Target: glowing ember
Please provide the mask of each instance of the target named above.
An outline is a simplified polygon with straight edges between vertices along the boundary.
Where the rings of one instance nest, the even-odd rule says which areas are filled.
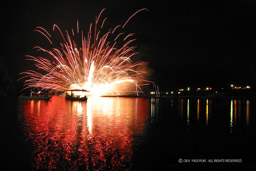
[[[100,32],[102,31],[107,18],[104,18],[99,25],[101,13],[106,9],[102,10],[96,19],[94,24],[91,23],[86,37],[81,29],[79,29],[79,25],[78,21],[76,31],[71,28],[71,35],[69,31],[62,32],[60,28],[55,23],[53,26],[53,32],[57,29],[61,36],[63,41],[57,44],[58,47],[53,47],[49,50],[36,46],[34,48],[43,53],[43,56],[33,56],[27,55],[28,59],[34,61],[38,71],[30,70],[20,73],[25,75],[21,78],[28,78],[25,82],[25,88],[38,88],[64,92],[70,90],[72,90],[73,95],[82,97],[92,95],[100,96],[105,95],[124,95],[138,93],[142,91],[140,87],[147,84],[150,82],[145,79],[147,74],[145,62],[133,62],[132,59],[137,53],[134,46],[130,46],[136,39],[132,38],[135,33],[126,34],[122,31],[131,18],[139,12],[147,9],[143,8],[134,13],[123,25],[118,25],[104,33]],[[35,31],[40,33],[53,45],[55,44],[50,33],[41,27],[36,27]],[[100,31],[96,30],[99,26]],[[119,29],[121,32],[117,33]]]

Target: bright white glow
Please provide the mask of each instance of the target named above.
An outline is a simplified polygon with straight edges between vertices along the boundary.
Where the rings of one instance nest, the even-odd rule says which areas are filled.
[[[134,80],[130,79],[125,79],[127,80],[122,80],[116,81],[109,83],[94,85],[91,90],[86,94],[89,96],[101,96],[107,93],[108,92],[117,92],[118,95],[119,93],[116,88],[117,85],[118,87],[118,85],[126,82],[127,84],[127,82],[134,83]]]
[[[130,79],[125,79],[127,80],[120,80],[109,83],[101,84],[94,84],[94,86],[90,88],[88,88],[90,84],[90,83],[78,85],[79,84],[73,84],[70,86],[70,90],[79,90],[77,91],[72,91],[72,94],[81,98],[87,96],[101,96],[109,92],[115,92],[118,94],[119,94],[118,89],[118,85],[120,85],[123,83],[128,83],[126,82],[134,83],[134,80]],[[68,95],[71,95],[71,92],[69,91],[67,91]],[[82,91],[83,90],[88,90],[86,91]],[[81,91],[79,91],[80,89]]]
[[[85,87],[86,86],[81,86],[77,84],[73,84],[70,86],[70,90],[78,90],[78,91],[73,91],[71,92],[72,91],[67,91],[67,93],[70,97],[72,93],[74,95],[72,96],[83,98],[81,97],[85,97],[87,94],[88,93],[84,91],[80,91],[79,90],[86,90]]]
[[[83,114],[83,108],[81,103],[79,102],[77,105],[77,112],[79,115]]]
[[[90,67],[89,75],[87,84],[85,86],[86,89],[90,91],[91,89],[92,80],[94,71],[95,66],[94,68],[94,61],[93,61]]]
[[[150,94],[153,95],[156,93],[153,91],[151,91]]]

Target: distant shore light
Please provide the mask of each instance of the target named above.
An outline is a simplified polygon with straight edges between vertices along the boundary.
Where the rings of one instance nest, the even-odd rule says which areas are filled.
[[[247,85],[246,88],[247,89],[251,89],[251,86]]]

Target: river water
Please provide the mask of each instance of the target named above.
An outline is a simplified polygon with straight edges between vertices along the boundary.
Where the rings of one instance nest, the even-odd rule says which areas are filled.
[[[67,101],[63,96],[53,96],[49,101],[36,100],[7,99],[2,103],[1,126],[1,152],[5,157],[1,162],[3,167],[10,170],[15,168],[32,170],[127,170],[169,168],[190,163],[205,164],[213,163],[218,164],[253,165],[256,157],[254,157],[256,138],[256,100],[248,99],[231,99],[157,98],[104,97],[90,98],[86,101]]]

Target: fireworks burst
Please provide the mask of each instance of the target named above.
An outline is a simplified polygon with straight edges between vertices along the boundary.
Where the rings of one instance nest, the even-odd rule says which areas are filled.
[[[55,23],[53,26],[53,31],[58,31],[62,38],[61,42],[57,44],[60,48],[53,47],[49,50],[38,46],[33,47],[38,51],[42,51],[44,55],[35,57],[36,56],[27,55],[27,60],[33,60],[38,71],[30,70],[20,73],[24,76],[21,78],[28,78],[25,81],[25,88],[38,88],[63,92],[70,90],[84,90],[82,91],[74,91],[75,95],[82,97],[92,95],[102,96],[103,95],[109,95],[132,94],[142,92],[141,87],[149,83],[146,79],[147,72],[146,70],[146,62],[133,62],[132,58],[139,53],[135,51],[135,47],[130,45],[136,40],[134,37],[134,33],[126,34],[122,31],[131,18],[139,12],[148,9],[144,8],[134,13],[123,25],[118,25],[112,29],[111,27],[107,32],[102,33],[103,28],[107,18],[101,19],[101,14],[105,9],[102,10],[96,18],[94,24],[91,23],[86,37],[83,32],[83,31],[79,29],[79,24],[78,20],[76,30],[72,29],[70,33],[67,29],[64,33]],[[51,34],[47,30],[42,27],[36,27],[35,30],[43,35],[48,40],[51,45],[54,45]],[[76,40],[77,37],[81,37],[79,41]]]

